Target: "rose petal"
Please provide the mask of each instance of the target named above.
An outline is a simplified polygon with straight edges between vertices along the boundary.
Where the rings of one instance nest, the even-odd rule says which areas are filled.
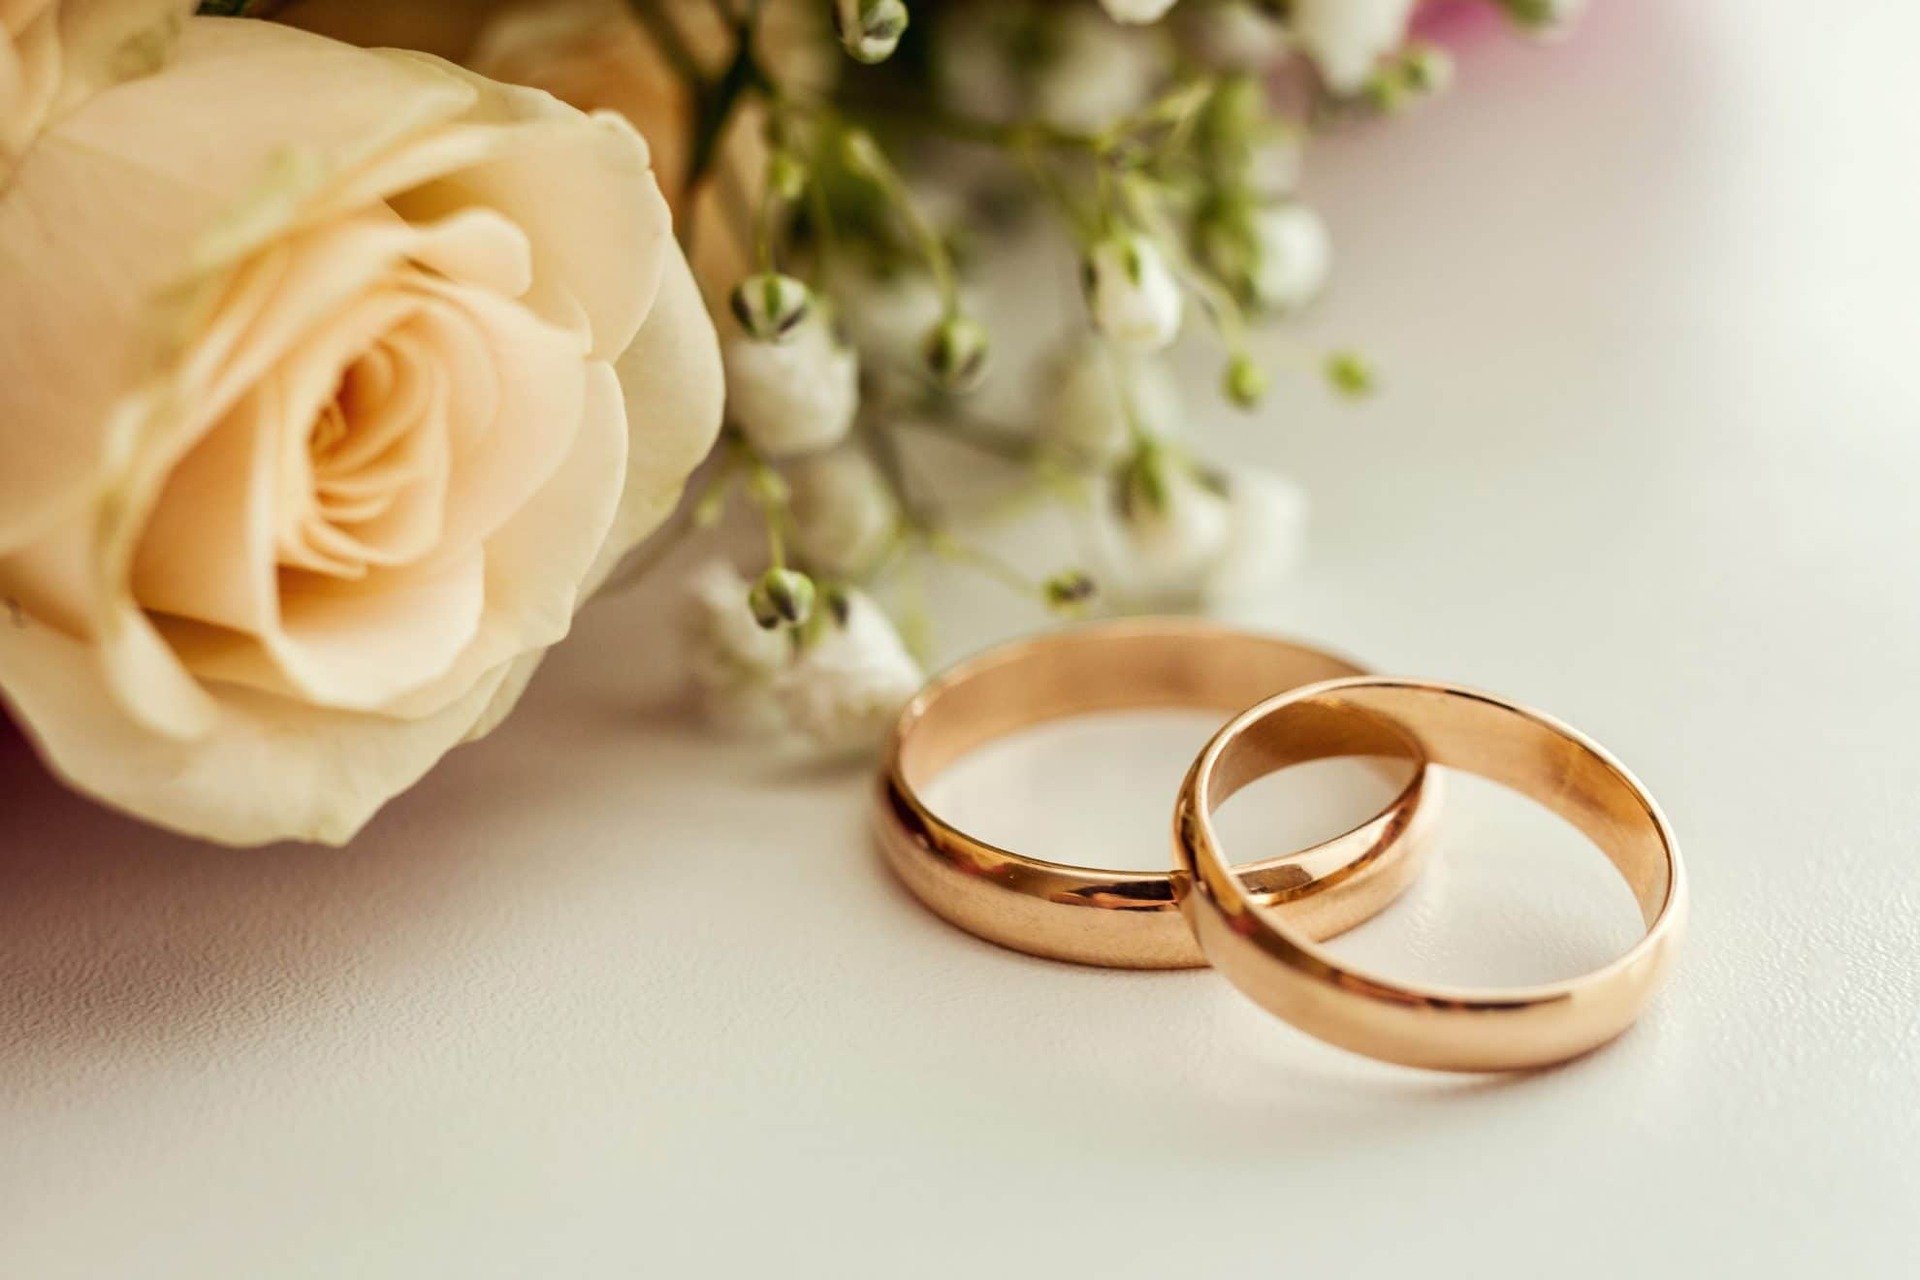
[[[634,342],[615,364],[624,396],[631,442],[627,457],[627,476],[618,513],[583,590],[588,595],[597,590],[624,556],[665,521],[678,501],[688,476],[713,447],[722,417],[724,386],[719,349],[713,323],[685,257],[670,253],[657,298]]]
[[[723,382],[717,337],[697,284],[683,256],[670,254],[659,293],[633,344],[615,365],[624,399],[629,440],[626,479],[617,513],[580,590],[582,600],[598,590],[623,558],[664,521],[678,501],[688,475],[713,446],[722,418]],[[473,739],[489,733],[512,711],[545,653],[543,649],[519,657],[468,736]]]
[[[594,361],[587,366],[586,395],[573,448],[558,472],[486,544],[486,610],[473,641],[440,681],[383,707],[389,715],[416,716],[435,712],[479,673],[530,651],[542,650],[565,636],[583,594],[581,583],[606,540],[621,494],[607,479],[624,471],[628,454],[628,426],[616,376],[609,366]]]
[[[426,286],[455,307],[489,349],[485,364],[454,372],[483,383],[494,409],[483,433],[468,437],[455,432],[453,465],[458,482],[449,493],[441,547],[442,555],[458,556],[493,536],[531,497],[549,482],[573,448],[583,409],[583,370],[591,371],[571,335],[549,325],[526,310],[479,290],[431,282]],[[461,428],[470,425],[467,414],[457,414]]]
[[[323,707],[370,712],[443,676],[473,641],[485,607],[484,561],[477,553],[467,561],[428,571],[386,570],[376,591],[312,574],[283,592],[278,624],[256,637],[187,621],[161,620],[161,631],[182,662],[199,678],[236,684]]]
[[[75,788],[153,823],[215,841],[248,846],[289,838],[344,844],[386,800],[409,787],[468,731],[509,672],[506,666],[484,673],[458,698],[432,716],[408,721],[304,706],[265,694],[233,689],[223,695],[217,721],[191,744],[130,731],[123,711],[102,684],[87,646],[42,625],[0,626],[0,689],[50,767]]]
[[[53,4],[58,14],[60,47],[60,83],[50,110],[53,115],[68,111],[110,85],[156,71],[168,60],[198,0],[67,0]]]
[[[69,110],[112,83],[153,71],[164,61],[194,3],[187,0],[0,0],[0,184],[12,164],[51,117]]]
[[[356,199],[379,193],[410,220],[431,220],[458,209],[476,206],[496,209],[526,231],[537,252],[533,284],[524,301],[556,324],[576,309],[590,329],[594,356],[610,360],[628,347],[655,294],[671,238],[671,216],[651,169],[646,143],[627,121],[609,112],[593,113],[589,130],[580,128],[578,113],[543,92],[499,84],[452,67],[477,89],[481,117],[500,124],[485,135],[485,155],[467,153],[456,168],[439,159],[443,177],[428,182],[429,168],[415,156],[409,169],[400,153],[372,179],[356,184]],[[420,151],[451,146],[452,138],[443,137],[422,145]]]
[[[545,649],[522,654],[511,662],[478,719],[469,727],[463,741],[474,741],[486,736],[499,726],[516,707],[546,655]]]
[[[57,16],[51,0],[7,0],[0,4],[0,180],[39,129],[58,90],[60,65]]]

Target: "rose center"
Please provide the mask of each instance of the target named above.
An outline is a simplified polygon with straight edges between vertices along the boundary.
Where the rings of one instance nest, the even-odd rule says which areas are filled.
[[[332,393],[311,417],[303,442],[282,454],[275,555],[283,568],[349,579],[363,578],[373,568],[410,564],[431,552],[438,539],[449,478],[446,374],[436,359],[415,315],[399,322],[351,359],[340,372]]]

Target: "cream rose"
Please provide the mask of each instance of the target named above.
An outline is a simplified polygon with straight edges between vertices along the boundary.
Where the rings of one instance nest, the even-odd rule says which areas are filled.
[[[165,68],[104,90],[39,133],[0,203],[0,691],[52,767],[81,790],[165,826],[235,844],[294,838],[340,842],[454,745],[495,725],[581,603],[624,552],[662,520],[718,429],[722,383],[715,334],[674,240],[643,141],[620,118],[583,114],[540,92],[504,87],[425,55],[361,50],[259,20],[190,18]]]

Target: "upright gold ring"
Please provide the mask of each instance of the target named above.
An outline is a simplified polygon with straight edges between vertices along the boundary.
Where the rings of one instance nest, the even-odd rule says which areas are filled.
[[[1269,698],[1225,725],[1198,757],[1181,790],[1173,818],[1182,907],[1206,958],[1256,1002],[1302,1030],[1356,1052],[1407,1065],[1465,1071],[1509,1070],[1549,1065],[1589,1051],[1625,1031],[1648,1003],[1678,953],[1686,916],[1686,881],[1674,836],[1654,801],[1628,771],[1595,743],[1553,718],[1476,691],[1419,681],[1365,677],[1332,681]],[[1391,753],[1409,732],[1427,763],[1472,771],[1542,802],[1592,839],[1626,880],[1640,908],[1647,932],[1626,954],[1598,971],[1563,982],[1486,992],[1404,984],[1374,976],[1340,961],[1279,913],[1265,913],[1225,862],[1210,814],[1238,788],[1285,765],[1322,756]]]
[[[1204,966],[1206,960],[1181,916],[1170,874],[1073,866],[1031,857],[978,840],[933,813],[922,800],[923,788],[954,761],[992,739],[1055,719],[1106,710],[1177,707],[1232,712],[1276,691],[1361,672],[1354,663],[1309,646],[1193,620],[1156,618],[1093,624],[1008,644],[969,659],[934,680],[906,706],[892,734],[880,774],[873,819],[877,840],[890,865],[913,893],[938,915],[980,937],[1029,954],[1101,966],[1150,969]],[[1239,869],[1244,900],[1274,908],[1307,937],[1326,938],[1369,918],[1390,903],[1417,874],[1420,848],[1438,805],[1438,776],[1418,763],[1418,743],[1403,734],[1381,753],[1402,789],[1378,816],[1322,845]]]

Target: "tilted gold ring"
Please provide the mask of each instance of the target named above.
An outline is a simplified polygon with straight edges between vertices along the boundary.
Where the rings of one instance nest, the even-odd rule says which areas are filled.
[[[1359,1053],[1408,1065],[1464,1071],[1509,1070],[1549,1065],[1594,1049],[1627,1029],[1647,1004],[1674,960],[1684,929],[1687,887],[1674,835],[1647,791],[1603,749],[1571,728],[1541,713],[1472,690],[1421,681],[1365,677],[1331,681],[1270,698],[1233,719],[1202,751],[1183,785],[1173,817],[1182,910],[1209,961],[1253,1000],[1305,1032]],[[1645,937],[1612,964],[1572,980],[1505,990],[1479,991],[1408,985],[1364,973],[1332,955],[1280,913],[1265,912],[1224,860],[1210,814],[1238,789],[1288,764],[1327,756],[1392,754],[1410,733],[1427,765],[1464,769],[1541,801],[1600,846],[1632,890],[1646,926]]]
[[[1207,963],[1177,907],[1170,874],[1061,865],[1007,850],[972,837],[933,813],[920,797],[929,782],[958,758],[995,738],[1058,718],[1109,710],[1149,708],[1195,708],[1230,713],[1274,692],[1361,671],[1354,663],[1308,646],[1198,621],[1158,618],[1093,624],[1008,644],[969,659],[934,680],[906,706],[891,736],[877,790],[873,824],[881,849],[900,878],[932,911],[978,936],[1026,953],[1094,965],[1135,968],[1191,968]],[[1420,845],[1438,807],[1437,775],[1418,764],[1418,744],[1405,736],[1380,754],[1402,787],[1383,812],[1341,836],[1306,850],[1242,867],[1238,872],[1246,900],[1274,908],[1307,937],[1328,937],[1368,919],[1390,903],[1417,874]]]

